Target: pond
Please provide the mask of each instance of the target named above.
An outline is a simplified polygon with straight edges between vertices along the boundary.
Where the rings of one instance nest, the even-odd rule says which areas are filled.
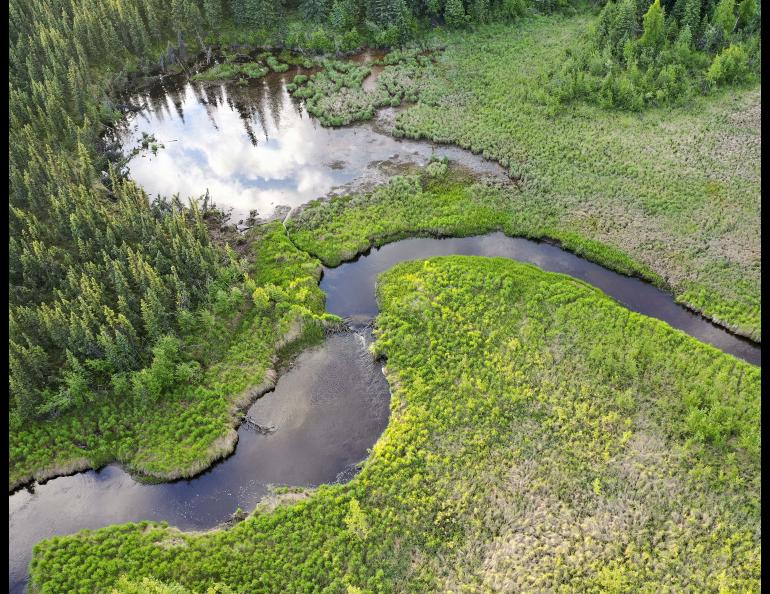
[[[329,311],[349,320],[350,330],[328,336],[324,343],[300,354],[291,369],[279,379],[275,388],[250,407],[234,453],[194,479],[161,484],[139,483],[117,465],[55,479],[17,491],[9,499],[9,591],[23,592],[33,545],[44,538],[127,521],[164,520],[184,530],[206,530],[228,520],[238,507],[250,512],[272,485],[308,486],[349,480],[388,423],[390,394],[380,365],[367,351],[372,339],[369,326],[377,311],[374,289],[377,274],[404,260],[454,254],[505,257],[528,262],[546,270],[568,274],[596,286],[632,310],[664,320],[672,326],[736,356],[761,365],[761,347],[733,335],[675,303],[672,296],[640,280],[614,273],[552,245],[496,234],[457,239],[410,239],[392,243],[336,268],[325,268],[321,284]],[[242,87],[213,84],[199,85],[172,77],[126,100],[143,108],[117,130],[127,156],[145,133],[152,134],[163,149],[142,152],[128,161],[129,175],[151,194],[199,196],[207,189],[218,207],[233,210],[233,221],[244,219],[255,209],[260,217],[271,217],[280,206],[292,208],[330,192],[377,184],[406,164],[425,165],[433,154],[446,156],[478,174],[503,179],[503,168],[461,149],[391,138],[383,130],[383,121],[393,114],[385,110],[383,120],[339,129],[322,128],[285,89],[295,70],[282,74],[272,74]]]
[[[141,143],[144,134],[153,135],[158,146],[157,151],[143,150],[128,161],[129,175],[151,195],[198,197],[208,191],[215,204],[223,210],[232,209],[232,223],[247,219],[251,211],[256,210],[259,217],[268,219],[280,206],[292,208],[324,195],[374,186],[408,164],[425,165],[433,155],[446,156],[476,173],[506,179],[505,170],[497,164],[458,148],[390,137],[382,127],[392,116],[393,109],[382,110],[375,121],[336,129],[324,128],[307,113],[301,101],[291,97],[285,87],[299,70],[297,66],[284,73],[273,73],[244,85],[190,82],[178,77],[169,77],[140,93],[121,100],[139,109],[117,128],[116,135],[126,157]]]

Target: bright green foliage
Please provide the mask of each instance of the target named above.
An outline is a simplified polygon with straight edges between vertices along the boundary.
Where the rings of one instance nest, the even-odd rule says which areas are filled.
[[[139,580],[132,580],[128,577],[124,575],[118,581],[109,594],[196,594],[196,593],[176,583],[164,583],[150,577],[144,577]],[[209,587],[204,590],[205,594],[234,594],[230,588],[222,584],[218,583]]]
[[[759,9],[757,0],[741,0],[738,6],[738,17],[737,26],[748,30],[752,30],[756,23],[756,20],[759,14]]]
[[[748,57],[744,49],[739,45],[731,45],[716,56],[706,75],[707,79],[710,83],[715,85],[730,84],[744,81],[749,74]]]
[[[320,274],[319,262],[293,246],[279,222],[253,230],[245,268],[230,268],[211,288],[210,305],[182,315],[180,337],[162,336],[153,348],[151,363],[140,371],[113,375],[110,386],[114,399],[92,398],[79,377],[83,370],[75,361],[64,374],[66,390],[62,393],[68,408],[77,398],[88,400],[87,406],[73,408],[52,421],[11,421],[9,486],[18,485],[33,476],[45,477],[69,470],[101,465],[115,458],[137,472],[168,479],[193,475],[233,449],[234,435],[233,425],[239,420],[240,409],[252,399],[251,390],[257,386],[268,387],[279,344],[303,345],[323,337],[323,326],[334,319],[323,313],[324,297],[317,285]]]
[[[660,4],[660,0],[655,0],[644,15],[643,20],[643,33],[639,41],[642,46],[645,46],[655,51],[659,51],[664,41],[665,17],[664,11]]]
[[[735,16],[735,0],[720,0],[715,9],[712,19],[713,24],[722,32],[722,38],[728,42],[734,29],[737,24],[737,20]]]
[[[554,105],[544,79],[594,19],[580,16],[567,18],[553,17],[522,20],[513,36],[509,27],[491,26],[476,35],[460,33],[442,38],[447,47],[422,83],[418,104],[397,115],[396,132],[408,137],[458,145],[501,163],[517,181],[521,191],[510,201],[517,212],[511,223],[521,229],[547,227],[561,235],[569,233],[615,249],[663,277],[678,299],[728,327],[755,338],[761,337],[760,271],[760,93],[758,87],[697,99],[692,105],[675,109],[648,109],[636,115],[609,111],[587,102],[572,104],[569,109]],[[682,79],[667,70],[667,86]]]
[[[369,527],[364,513],[361,509],[360,505],[357,499],[353,498],[350,502],[348,515],[343,519],[349,531],[357,537],[365,541],[369,533]]]
[[[446,257],[400,264],[380,277],[375,352],[387,357],[387,376],[392,387],[391,420],[361,472],[347,485],[323,486],[310,495],[287,493],[284,504],[271,511],[265,504],[233,528],[192,535],[147,521],[45,540],[36,547],[31,569],[34,587],[51,593],[110,589],[126,573],[135,584],[148,577],[201,592],[218,581],[236,592],[396,592],[509,591],[511,583],[529,591],[557,591],[566,583],[571,591],[710,591],[717,583],[725,591],[760,592],[760,371],[659,322],[631,312],[584,283],[510,260],[467,257]]]
[[[534,211],[523,211],[511,188],[505,189],[482,183],[468,184],[458,172],[436,179],[428,165],[424,176],[393,177],[389,183],[366,195],[335,197],[328,201],[317,201],[306,206],[300,214],[286,223],[292,240],[298,247],[314,255],[330,266],[334,266],[370,249],[401,238],[417,236],[466,236],[501,230],[512,236],[558,239],[563,247],[623,273],[640,276],[659,284],[663,281],[648,268],[635,262],[620,251],[550,226],[547,213]]]
[[[190,474],[229,450],[234,403],[243,390],[264,380],[277,341],[301,318],[303,336],[317,337],[323,304],[307,254],[300,273],[288,267],[279,282],[255,280],[274,271],[248,265],[251,287],[238,260],[212,244],[206,228],[209,215],[171,199],[149,204],[146,195],[115,172],[105,177],[96,172],[105,164],[93,148],[103,124],[117,117],[102,94],[111,73],[147,44],[160,49],[171,38],[180,47],[169,12],[156,2],[78,4],[62,16],[41,1],[11,4],[10,136],[10,377],[10,484],[119,459],[133,468],[166,477]],[[421,101],[399,117],[397,133],[456,142],[507,165],[522,189],[514,195],[480,186],[470,192],[462,184],[416,191],[399,181],[359,209],[347,209],[350,199],[331,203],[345,211],[342,222],[362,224],[357,232],[336,226],[334,248],[305,245],[329,261],[394,236],[445,231],[462,234],[501,227],[511,234],[552,237],[602,263],[669,283],[682,300],[744,333],[759,337],[759,269],[755,196],[759,195],[752,116],[758,94],[739,94],[734,102],[710,103],[667,116],[666,131],[656,116],[615,121],[588,107],[578,117],[554,116],[540,94],[538,65],[559,62],[559,52],[588,19],[569,19],[553,40],[541,20],[526,21],[512,38],[508,28],[492,27],[466,41],[452,41],[441,69],[415,52],[392,52],[372,94],[361,92],[366,67],[329,67],[308,87],[320,117],[332,125],[370,116],[376,106]],[[729,50],[714,68],[715,85],[728,80],[738,50]],[[661,71],[662,88],[674,88],[680,77],[671,69]],[[179,1],[172,6],[181,15],[189,14],[195,29],[195,9]],[[293,249],[274,228],[270,239],[282,250]],[[265,66],[245,65],[247,76],[260,75]],[[684,168],[683,154],[703,165]],[[404,189],[413,201],[395,204]],[[649,154],[630,150],[649,146]],[[165,347],[182,342],[178,352]]]
[[[270,71],[269,67],[264,65],[260,62],[226,63],[217,64],[205,70],[194,75],[192,79],[196,81],[212,81],[231,80],[254,79],[263,77]]]

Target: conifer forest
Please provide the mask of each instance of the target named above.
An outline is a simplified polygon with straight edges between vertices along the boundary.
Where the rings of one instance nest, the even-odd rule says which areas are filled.
[[[746,592],[761,592],[761,132],[761,0],[9,0],[9,591],[37,593],[272,594]]]

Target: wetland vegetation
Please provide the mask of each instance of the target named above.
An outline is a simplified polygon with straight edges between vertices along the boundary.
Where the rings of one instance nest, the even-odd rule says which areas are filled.
[[[595,590],[643,584],[645,589],[708,589],[717,583],[725,589],[759,591],[759,369],[718,352],[655,320],[631,313],[582,282],[507,260],[449,257],[401,264],[381,278],[376,352],[388,358],[386,375],[392,388],[391,420],[359,476],[346,485],[320,487],[311,496],[265,512],[262,507],[231,529],[196,535],[159,524],[137,523],[50,540],[38,545],[32,567],[33,580],[54,593],[116,583],[121,574],[148,577],[201,592],[222,581],[235,591],[433,591],[525,588]]]
[[[347,324],[328,310],[320,285],[322,265],[335,266],[369,249],[408,237],[466,237],[492,231],[551,242],[616,272],[645,279],[733,333],[761,341],[760,162],[760,6],[756,0],[679,0],[583,2],[511,0],[175,0],[168,5],[158,0],[12,0],[9,13],[9,488],[117,462],[146,481],[194,477],[234,450],[245,408],[306,350]],[[195,534],[149,520],[54,537],[37,544],[30,568],[33,592],[127,592],[659,591],[760,591],[760,369],[652,318],[632,312],[584,282],[506,259],[453,256],[402,263],[380,275],[373,355],[383,359],[392,393],[390,422],[358,475],[344,484],[278,491],[228,528]],[[174,170],[164,170],[190,136],[185,124],[207,118],[212,126]]]

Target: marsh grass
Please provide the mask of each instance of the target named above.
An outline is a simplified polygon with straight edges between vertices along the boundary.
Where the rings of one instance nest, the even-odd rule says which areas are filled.
[[[508,235],[553,241],[568,250],[622,273],[643,278],[663,288],[666,282],[649,267],[638,262],[620,250],[557,227],[547,210],[528,209],[521,202],[521,194],[515,184],[505,184],[495,181],[478,181],[460,166],[436,161],[428,164],[424,169],[414,169],[406,175],[394,177],[387,183],[369,192],[314,201],[305,206],[286,223],[291,240],[301,249],[317,257],[327,266],[335,266],[373,247],[408,237],[421,236],[470,236],[501,229]]]
[[[347,485],[324,486],[286,506],[264,507],[229,529],[193,534],[146,521],[50,539],[36,546],[31,569],[33,587],[50,593],[110,588],[125,574],[137,582],[148,577],[199,592],[219,581],[235,591],[263,592],[290,591],[366,592],[563,590],[578,591],[708,591],[715,590],[760,592],[759,434],[760,369],[721,353],[658,321],[630,312],[585,283],[506,259],[454,256],[402,263],[380,276],[375,353],[387,358],[386,373],[392,387],[391,420],[361,472]]]
[[[578,42],[581,32],[595,20],[593,15],[524,18],[514,29],[500,25],[483,26],[475,33],[448,34],[438,40],[447,47],[423,78],[418,103],[397,116],[395,133],[408,137],[455,144],[503,164],[522,187],[516,199],[521,217],[545,218],[549,227],[621,252],[655,272],[683,303],[734,330],[757,340],[761,339],[760,270],[760,88],[734,88],[695,99],[677,108],[648,108],[634,115],[578,101],[566,106],[554,102],[547,89],[548,72],[563,59],[564,51]]]

